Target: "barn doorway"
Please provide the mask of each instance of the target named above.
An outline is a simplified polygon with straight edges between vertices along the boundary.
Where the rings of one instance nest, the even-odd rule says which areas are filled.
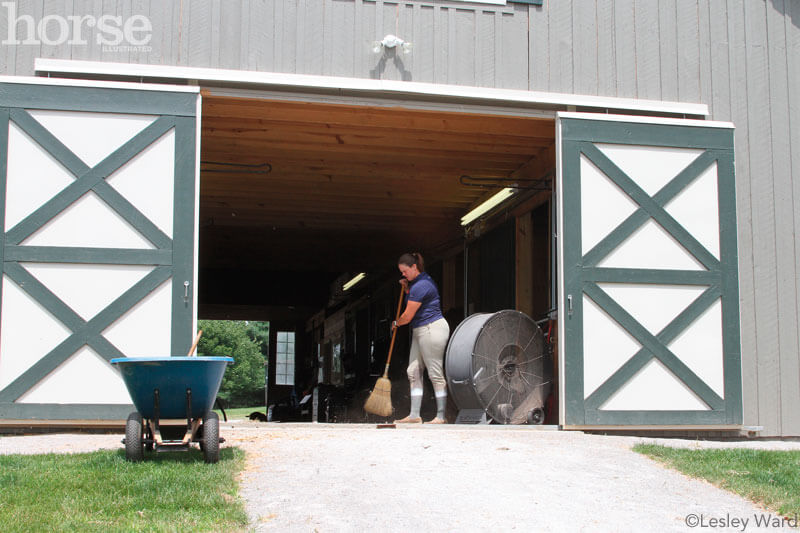
[[[317,388],[319,421],[366,421],[360,404],[382,369],[388,348],[389,327],[399,295],[395,260],[403,251],[421,251],[442,295],[443,311],[453,331],[463,318],[471,313],[516,309],[543,320],[554,306],[551,191],[555,166],[554,119],[366,105],[293,101],[203,94],[199,226],[199,319],[256,317],[271,322],[274,330],[293,333],[295,354],[293,385],[276,381],[278,353],[270,356],[268,401],[277,402]],[[509,185],[512,191],[507,201],[465,226],[461,217]],[[390,375],[400,389],[406,386],[407,339],[399,335]],[[345,283],[361,272],[367,275],[350,290],[342,290]],[[396,408],[402,413],[404,400],[400,391]],[[554,405],[550,421],[556,423],[557,409]]]

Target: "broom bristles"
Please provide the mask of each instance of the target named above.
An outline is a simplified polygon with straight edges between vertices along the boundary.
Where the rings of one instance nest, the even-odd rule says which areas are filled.
[[[374,388],[364,405],[364,410],[375,415],[386,417],[390,416],[393,412],[393,408],[391,400],[391,382],[387,377],[382,377],[378,379]]]

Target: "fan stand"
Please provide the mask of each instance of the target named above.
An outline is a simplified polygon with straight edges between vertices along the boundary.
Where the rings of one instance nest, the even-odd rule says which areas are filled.
[[[484,409],[460,409],[455,422],[457,424],[471,424],[480,425],[490,423]]]

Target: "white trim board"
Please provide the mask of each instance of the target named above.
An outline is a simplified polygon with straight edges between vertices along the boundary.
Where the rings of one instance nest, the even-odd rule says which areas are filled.
[[[733,122],[670,118],[664,117],[636,116],[599,113],[588,113],[566,112],[560,111],[555,114],[561,119],[600,120],[605,121],[635,123],[650,124],[677,125],[680,126],[696,126],[720,128],[735,129]]]
[[[595,431],[603,430],[612,431],[639,431],[643,430],[662,431],[729,431],[748,431],[745,426],[733,424],[715,425],[678,425],[674,424],[666,425],[609,425],[563,425],[560,427],[564,430]],[[641,435],[646,437],[648,435]]]
[[[564,108],[582,107],[697,116],[709,116],[707,104],[688,103],[583,95],[425,83],[340,77],[171,66],[37,58],[35,62],[35,71],[41,75],[86,75],[128,78],[182,80],[205,87],[221,84],[234,84],[256,88],[270,87],[310,91],[349,91],[394,97],[400,96],[421,98],[439,97],[451,99],[463,99],[480,103]]]
[[[324,94],[285,90],[280,91],[263,89],[259,90],[218,87],[204,87],[203,91],[210,96],[256,99],[275,101],[300,102],[323,104],[390,108],[399,108],[428,111],[439,111],[447,113],[477,114],[503,116],[555,119],[556,111],[530,107],[520,107],[483,104],[479,102],[471,103],[457,103],[445,101],[436,101],[420,99],[411,100],[407,99],[368,96],[363,93],[348,92],[342,90],[335,94]]]
[[[103,88],[168,92],[199,93],[201,88],[194,86],[167,84],[137,83],[112,81],[90,80],[67,78],[33,77],[26,76],[0,76],[0,83],[5,84],[28,84],[37,85]]]

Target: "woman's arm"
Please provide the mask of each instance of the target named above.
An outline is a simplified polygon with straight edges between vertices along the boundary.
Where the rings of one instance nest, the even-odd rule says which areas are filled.
[[[396,322],[396,326],[401,326],[410,323],[413,318],[420,307],[422,302],[408,301],[405,310]]]

